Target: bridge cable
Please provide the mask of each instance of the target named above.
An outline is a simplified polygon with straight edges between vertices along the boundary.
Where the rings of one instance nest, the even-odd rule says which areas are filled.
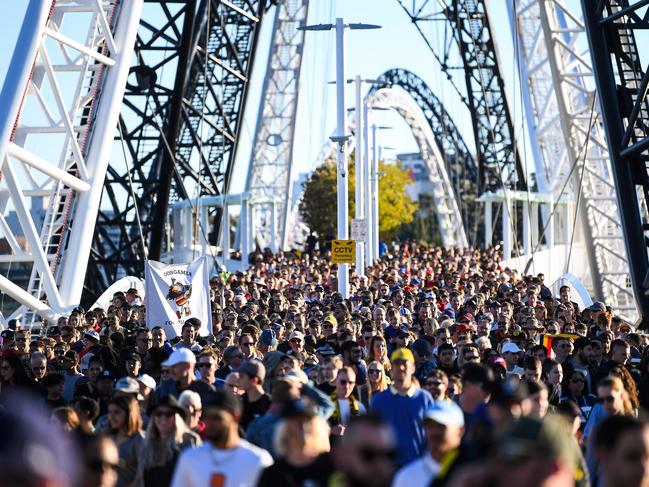
[[[589,124],[589,128],[585,142],[581,149],[583,154],[583,160],[581,166],[581,171],[575,207],[575,214],[573,218],[573,227],[571,233],[569,252],[565,268],[567,273],[569,267],[572,254],[573,245],[575,236],[578,212],[582,194],[584,176],[586,172],[587,155],[590,138],[593,128],[594,117],[595,109],[594,111],[596,97],[594,96],[591,104],[591,108]],[[576,159],[579,160],[582,154]]]
[[[548,216],[546,221],[542,229],[541,234],[542,236],[546,234],[547,229],[550,224],[552,218],[556,212],[558,207],[558,204],[566,193],[566,189],[582,155],[580,151],[580,153],[573,163],[563,183],[557,199],[557,204],[553,205],[553,209]],[[588,144],[593,126],[593,119],[596,95],[596,90],[593,90],[593,101],[591,105],[590,124],[585,145],[579,150],[584,152],[584,166],[586,159],[586,153],[583,148]],[[525,271],[526,273],[532,262],[531,258],[526,265]],[[535,251],[541,246],[541,239],[538,240]],[[580,190],[581,188],[581,181],[580,183]],[[582,174],[582,180],[583,178],[583,172]]]
[[[141,244],[143,249],[144,258],[148,261],[148,251],[145,240],[136,196],[131,173],[131,169],[129,166],[125,148],[125,143],[123,135],[122,124],[123,123],[121,117],[117,125],[122,153],[128,179],[129,187],[133,201],[133,205]]]

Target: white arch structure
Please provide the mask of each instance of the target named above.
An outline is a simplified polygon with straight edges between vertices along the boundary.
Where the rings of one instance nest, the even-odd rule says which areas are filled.
[[[462,222],[462,217],[456,196],[452,190],[452,184],[446,169],[442,155],[434,137],[432,130],[421,109],[406,91],[393,87],[386,87],[378,90],[365,98],[365,102],[369,107],[388,108],[397,111],[408,125],[416,141],[423,160],[429,169],[430,179],[433,186],[432,194],[435,205],[436,215],[439,225],[442,242],[445,247],[468,247],[468,240]],[[297,228],[299,224],[299,198],[291,211],[287,228]],[[321,153],[320,162],[334,156],[337,146],[330,142]],[[348,124],[348,133],[354,133],[354,118],[350,117]],[[347,153],[351,152],[354,144],[352,136],[347,148]]]
[[[390,87],[380,89],[366,97],[365,102],[371,107],[379,107],[390,108],[396,111],[408,125],[417,143],[422,159],[429,169],[430,179],[433,186],[432,196],[434,201],[443,245],[447,247],[468,247],[468,240],[462,222],[462,217],[456,197],[452,189],[452,184],[446,169],[443,158],[430,126],[421,109],[407,92],[401,89]]]

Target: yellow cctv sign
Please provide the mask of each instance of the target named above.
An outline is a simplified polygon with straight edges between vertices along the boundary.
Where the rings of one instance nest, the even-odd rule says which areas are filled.
[[[352,264],[355,262],[356,246],[356,240],[332,240],[332,264]]]

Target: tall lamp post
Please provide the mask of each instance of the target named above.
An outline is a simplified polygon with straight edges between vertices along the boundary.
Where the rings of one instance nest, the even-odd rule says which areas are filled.
[[[343,18],[337,18],[335,24],[322,24],[298,27],[299,30],[312,31],[327,31],[335,29],[336,35],[336,81],[337,103],[337,129],[335,135],[331,137],[332,141],[338,143],[339,147],[337,154],[337,239],[342,240],[347,240],[349,235],[348,206],[348,166],[345,148],[345,144],[349,137],[345,132],[345,35],[346,29],[355,30],[367,30],[380,28],[380,26],[370,24],[350,23],[346,25]],[[338,264],[338,290],[345,299],[349,298],[349,269],[348,264]]]
[[[374,259],[378,259],[380,257],[379,250],[380,234],[379,236],[379,185],[380,173],[378,169],[379,156],[377,156],[378,147],[377,145],[376,134],[377,130],[389,130],[393,127],[385,126],[377,126],[376,124],[372,124],[372,147],[371,182],[371,200],[372,222],[372,251]]]

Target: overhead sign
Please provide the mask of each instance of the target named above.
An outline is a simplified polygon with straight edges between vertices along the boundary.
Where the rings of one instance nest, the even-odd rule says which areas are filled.
[[[352,219],[351,224],[351,238],[354,240],[365,240],[367,236],[367,219]]]
[[[352,264],[355,262],[356,244],[356,240],[332,240],[332,264]]]

